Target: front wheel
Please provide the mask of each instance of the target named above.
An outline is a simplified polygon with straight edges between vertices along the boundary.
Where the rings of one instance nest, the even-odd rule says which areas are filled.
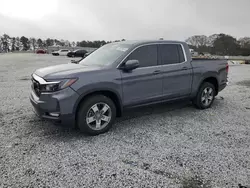
[[[216,93],[214,85],[208,82],[204,82],[199,89],[199,90],[194,100],[193,101],[194,105],[199,109],[205,109],[210,108],[213,102],[215,97],[215,93]]]
[[[103,95],[97,95],[89,97],[82,102],[77,114],[77,125],[81,132],[83,132],[87,133],[91,135],[97,135],[103,133],[107,131],[111,128],[116,116],[116,109],[115,105],[111,99]]]

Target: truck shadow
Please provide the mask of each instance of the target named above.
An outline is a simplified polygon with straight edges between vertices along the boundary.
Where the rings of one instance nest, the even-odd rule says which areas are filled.
[[[128,109],[125,110],[123,115],[120,119],[119,117],[116,122],[120,122],[125,121],[130,119],[139,118],[145,116],[159,114],[168,112],[181,109],[187,107],[192,106],[192,103],[188,100],[181,100],[183,101],[173,102],[169,102],[156,104],[148,106],[134,108]]]
[[[125,110],[123,116],[119,118],[117,118],[114,124],[112,129],[108,132],[101,135],[104,136],[110,136],[116,134],[120,134],[123,130],[122,125],[123,127],[125,122],[126,126],[130,126],[132,128],[134,125],[130,123],[127,124],[126,121],[128,121],[134,119],[139,119],[145,116],[151,116],[159,114],[162,114],[170,112],[177,111],[177,112],[185,109],[186,108],[189,110],[193,111],[197,110],[193,106],[191,102],[186,100],[182,100],[184,101],[180,101],[171,103],[162,103],[149,106],[133,108],[134,109],[129,109]],[[84,138],[87,140],[95,137],[91,136],[90,136],[83,133],[80,133],[78,129],[74,128],[61,127],[61,125],[60,124],[56,125],[50,122],[45,121],[47,125],[45,126],[39,126],[42,130],[38,131],[44,132],[38,137],[46,137],[50,139],[57,140],[65,140],[65,141],[69,139],[80,139]],[[217,97],[214,102],[213,106],[219,106],[220,104],[221,97]],[[168,116],[171,117],[171,115]]]
[[[189,107],[194,109],[195,110],[197,109],[195,108],[190,100],[179,100],[181,101],[166,102],[152,105],[148,106],[133,108],[124,110],[123,116],[119,118],[117,118],[116,123],[125,121],[130,119],[139,118],[144,116],[160,114],[164,113],[178,110]],[[225,99],[221,96],[216,96],[213,104],[211,108],[220,105],[220,101]]]

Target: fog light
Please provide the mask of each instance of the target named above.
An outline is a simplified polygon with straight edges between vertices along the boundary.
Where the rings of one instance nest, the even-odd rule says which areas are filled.
[[[55,117],[59,117],[59,113],[53,112],[54,113],[49,113],[49,115]]]

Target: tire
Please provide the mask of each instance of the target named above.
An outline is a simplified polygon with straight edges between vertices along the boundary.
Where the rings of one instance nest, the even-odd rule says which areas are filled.
[[[113,101],[109,98],[103,95],[95,95],[90,97],[89,97],[83,101],[80,105],[80,107],[77,113],[76,123],[78,128],[81,130],[79,131],[86,133],[90,135],[96,135],[101,134],[106,132],[111,128],[116,116],[116,107]],[[103,113],[104,111],[101,110],[107,110]],[[89,122],[86,121],[88,120]]]
[[[204,82],[200,87],[198,92],[194,100],[193,99],[193,104],[199,109],[205,109],[210,108],[213,103],[215,96],[216,93],[214,85],[208,82]]]

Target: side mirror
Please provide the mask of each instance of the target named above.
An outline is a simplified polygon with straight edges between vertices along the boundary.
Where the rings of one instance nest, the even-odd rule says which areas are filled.
[[[139,61],[137,60],[129,60],[124,64],[123,69],[127,71],[130,71],[139,67]]]

